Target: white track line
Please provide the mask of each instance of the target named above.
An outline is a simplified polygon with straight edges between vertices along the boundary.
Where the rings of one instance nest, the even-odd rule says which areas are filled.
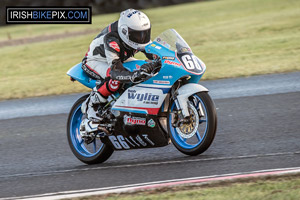
[[[94,167],[78,169],[62,170],[43,172],[30,173],[16,174],[4,175],[0,176],[0,178],[22,177],[48,176],[55,174],[68,173],[84,171],[99,170],[109,169],[120,168],[126,168],[139,167],[152,166],[166,164],[174,164],[192,162],[214,161],[223,160],[244,159],[258,158],[263,157],[282,156],[300,154],[300,150],[296,152],[284,152],[276,153],[262,154],[250,155],[246,155],[227,157],[202,158],[197,159],[181,160],[164,161],[160,162],[139,163],[123,165],[112,166]]]
[[[5,198],[0,199],[1,200],[21,199],[34,200],[53,200],[67,198],[83,197],[84,196],[100,195],[112,193],[119,193],[139,191],[149,189],[153,189],[163,187],[168,187],[181,185],[192,184],[206,183],[230,180],[244,179],[256,177],[277,176],[281,175],[294,174],[300,173],[300,167],[295,168],[284,168],[263,170],[247,172],[236,173],[217,175],[198,177],[187,178],[181,179],[176,179],[160,181],[143,183],[127,185],[120,186],[99,188],[93,189],[81,190],[60,192],[54,193],[50,193],[38,195],[26,196],[19,197]]]

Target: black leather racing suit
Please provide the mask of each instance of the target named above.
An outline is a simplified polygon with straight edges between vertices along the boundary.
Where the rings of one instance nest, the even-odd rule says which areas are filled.
[[[101,79],[110,76],[111,79],[116,80],[122,82],[129,82],[135,72],[131,72],[124,68],[122,63],[127,60],[133,57],[138,51],[130,47],[123,42],[120,37],[118,33],[118,20],[108,26],[102,30],[100,34],[96,36],[90,45],[89,49],[84,58],[82,68],[91,76],[96,79]],[[95,66],[98,64],[92,64],[98,62],[107,63],[107,68],[101,66],[99,67]],[[145,51],[142,51],[148,59],[153,59],[152,54],[145,53]],[[100,71],[106,70],[105,75],[107,76],[103,77],[103,73]]]

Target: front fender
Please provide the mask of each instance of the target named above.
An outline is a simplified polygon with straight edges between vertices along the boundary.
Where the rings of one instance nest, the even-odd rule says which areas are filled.
[[[177,98],[179,105],[182,111],[183,116],[185,117],[189,116],[188,107],[188,103],[187,105],[188,99],[188,97],[196,93],[201,92],[208,92],[209,90],[203,86],[199,84],[191,83],[184,85],[178,89],[178,93]]]

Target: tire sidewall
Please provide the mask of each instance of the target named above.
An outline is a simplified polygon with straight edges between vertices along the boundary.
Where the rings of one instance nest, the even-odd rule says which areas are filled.
[[[101,163],[105,161],[110,157],[113,152],[113,150],[109,145],[103,144],[103,146],[101,150],[96,154],[95,155],[90,157],[86,157],[80,154],[76,149],[72,141],[71,131],[70,130],[72,118],[74,114],[78,108],[86,99],[90,95],[84,95],[75,102],[71,109],[68,117],[67,126],[67,136],[69,145],[73,154],[81,161],[87,164],[94,164]]]

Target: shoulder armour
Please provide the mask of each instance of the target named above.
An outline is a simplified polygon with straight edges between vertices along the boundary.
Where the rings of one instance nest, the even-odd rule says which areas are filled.
[[[119,37],[115,37],[114,34],[109,34],[111,33],[107,34],[104,38],[104,40],[105,48],[110,51],[117,53],[119,55],[121,51],[121,44],[118,38]]]

